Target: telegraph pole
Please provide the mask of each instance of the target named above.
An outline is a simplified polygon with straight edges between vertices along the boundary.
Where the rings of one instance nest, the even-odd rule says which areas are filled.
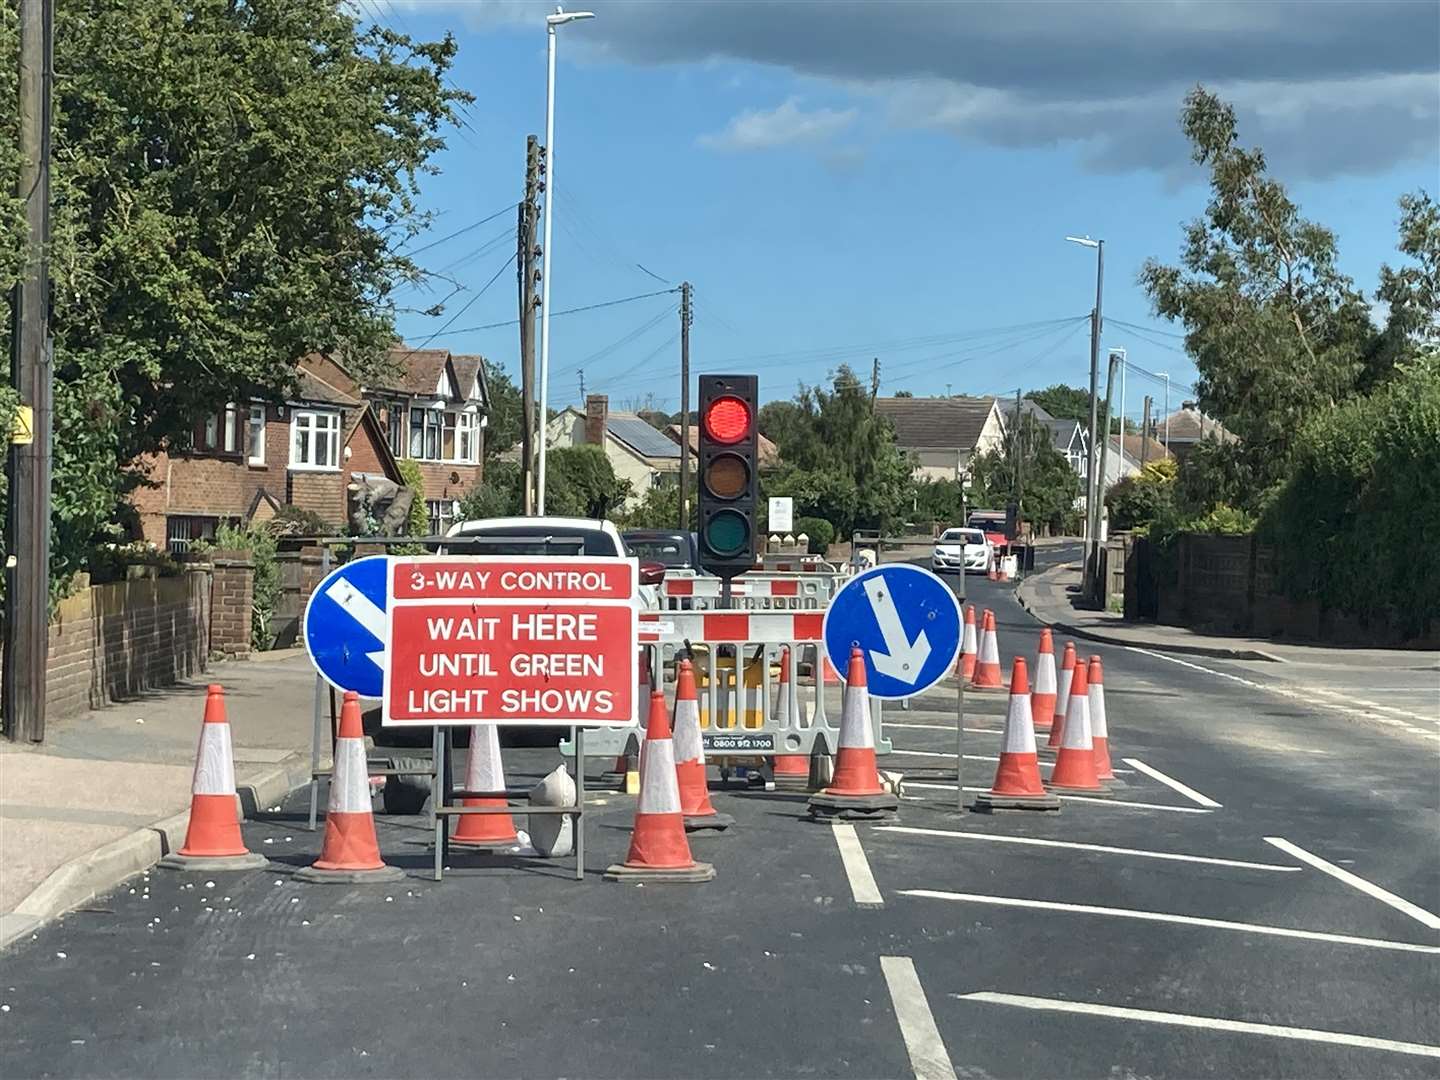
[[[1148,461],[1148,454],[1150,438],[1152,398],[1146,394],[1143,404],[1142,430],[1141,463],[1143,468]]]
[[[1015,397],[1014,465],[1017,540],[1020,536],[1020,527],[1023,520],[1023,443],[1022,436],[1023,416],[1021,412],[1022,390],[1017,386]]]
[[[529,135],[527,139],[524,197],[518,209],[517,242],[518,267],[520,356],[522,391],[522,474],[523,512],[527,517],[535,514],[536,401],[535,396],[535,314],[538,304],[535,287],[538,282],[536,232],[539,211],[538,200],[540,185],[540,154],[537,136]]]
[[[1099,475],[1097,479],[1097,512],[1094,516],[1093,534],[1096,554],[1095,569],[1092,584],[1104,610],[1106,601],[1105,582],[1100,573],[1099,546],[1099,532],[1102,516],[1099,512],[1104,495],[1104,475],[1107,465],[1109,437],[1108,417],[1112,406],[1113,391],[1117,364],[1122,356],[1118,351],[1112,350],[1109,356],[1106,386],[1105,406],[1107,421],[1099,456]]]
[[[8,457],[6,600],[4,627],[3,689],[0,693],[6,735],[14,741],[42,742],[45,734],[51,496],[51,407],[52,373],[49,333],[50,156],[53,70],[53,0],[19,0],[20,47],[18,109],[18,144],[21,160],[16,193],[24,204],[27,253],[23,276],[12,292],[11,379],[19,395],[19,410]]]
[[[1100,437],[1098,426],[1098,396],[1099,356],[1102,327],[1103,262],[1104,240],[1096,241],[1097,259],[1096,298],[1092,316],[1090,368],[1089,450],[1087,496],[1087,541],[1083,580],[1084,595],[1091,595],[1098,562],[1099,501],[1103,492],[1103,478],[1097,475],[1096,439]]]
[[[681,420],[679,493],[679,517],[678,528],[683,532],[689,530],[689,485],[688,481],[690,449],[689,445],[690,429],[690,377],[689,332],[693,319],[691,283],[687,281],[681,283],[681,387],[680,398]]]

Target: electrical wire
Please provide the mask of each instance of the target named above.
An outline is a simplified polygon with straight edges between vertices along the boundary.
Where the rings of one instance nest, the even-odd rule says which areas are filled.
[[[668,308],[660,311],[642,324],[628,332],[620,338],[592,353],[576,363],[567,365],[557,370],[552,370],[552,375],[562,375],[585,368],[611,355],[618,350],[638,339],[673,314]]]
[[[510,204],[483,218],[407,252],[402,252],[406,257],[410,257],[433,248],[480,227],[508,212],[515,210],[519,202]],[[507,231],[510,236],[514,234],[514,226]]]
[[[552,312],[552,319],[562,316],[576,314],[616,306],[654,297],[679,292],[678,288],[670,288],[576,307]],[[444,331],[447,335],[492,330],[518,325],[518,318],[499,322]]]
[[[420,344],[411,348],[401,360],[402,363],[417,352],[425,348],[488,291],[516,259],[516,254],[512,253],[483,287],[467,300],[467,302],[436,331],[432,333]]]

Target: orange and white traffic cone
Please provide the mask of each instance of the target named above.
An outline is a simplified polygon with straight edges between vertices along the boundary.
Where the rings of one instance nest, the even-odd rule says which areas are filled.
[[[208,687],[192,785],[192,800],[185,842],[181,849],[162,858],[159,865],[174,869],[205,870],[242,870],[263,867],[268,861],[262,856],[248,851],[241,834],[235,786],[232,746],[222,687],[214,683]]]
[[[1051,631],[1048,627],[1041,630],[1037,657],[1034,688],[1031,700],[1031,708],[1034,726],[1038,730],[1048,730],[1052,727],[1057,695],[1056,673]]]
[[[974,807],[978,810],[1017,809],[1058,810],[1060,803],[1057,797],[1046,792],[1040,778],[1037,751],[1026,668],[1023,658],[1017,657],[1013,662],[1009,703],[999,761],[992,789],[977,796]]]
[[[733,817],[716,811],[709,797],[703,742],[699,721],[699,706],[691,661],[682,659],[677,662],[672,751],[676,760],[676,774],[685,831],[690,832],[705,829],[723,830],[734,823]]]
[[[972,689],[1004,689],[1004,684],[1000,665],[998,643],[993,612],[987,609],[984,614],[979,646],[979,652],[970,685]]]
[[[463,792],[504,792],[506,787],[497,726],[492,723],[471,726]],[[451,844],[474,849],[504,850],[520,844],[512,816],[508,814],[461,814],[450,840]],[[461,806],[503,808],[509,804],[504,796],[463,798]]]
[[[955,674],[962,679],[968,680],[973,677],[978,651],[975,608],[973,604],[967,606],[965,610],[962,641]]]
[[[1087,670],[1088,700],[1091,721],[1093,753],[1097,778],[1111,788],[1127,786],[1115,775],[1111,762],[1108,746],[1108,727],[1103,680],[1103,665],[1099,656],[1092,656]]]
[[[1109,794],[1096,775],[1090,719],[1086,670],[1084,664],[1076,664],[1061,743],[1047,788],[1055,793],[1104,796]]]
[[[367,761],[358,695],[352,691],[345,691],[335,748],[323,844],[320,856],[312,865],[296,871],[294,878],[313,883],[376,883],[399,880],[405,876],[401,869],[385,864],[380,855],[374,824],[367,773]]]
[[[772,704],[772,726],[783,732],[797,730],[800,726],[798,694],[794,684],[790,648],[785,646],[781,650],[779,675]],[[772,768],[775,785],[778,790],[809,790],[810,758],[804,754],[776,753],[772,759]]]
[[[829,785],[811,797],[808,806],[811,819],[852,818],[870,820],[885,820],[891,818],[898,807],[898,797],[882,787],[877,765],[865,667],[861,649],[852,647],[848,668],[833,779]]]
[[[1076,653],[1074,641],[1066,643],[1059,675],[1053,722],[1048,741],[1047,749],[1058,749],[1062,739],[1064,725],[1067,713],[1076,664]]]
[[[640,756],[640,789],[629,851],[625,862],[608,867],[604,875],[608,880],[683,883],[709,881],[715,876],[714,866],[693,860],[686,835],[679,792],[674,751],[663,692],[652,691],[646,737]]]

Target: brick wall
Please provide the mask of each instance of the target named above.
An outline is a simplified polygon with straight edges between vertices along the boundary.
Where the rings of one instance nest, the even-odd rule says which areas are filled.
[[[169,577],[148,576],[94,586],[82,575],[82,588],[58,603],[50,625],[47,664],[47,718],[59,721],[114,702],[126,700],[204,671],[212,650],[235,657],[249,652],[249,612],[254,570],[246,559],[230,558],[211,563],[190,563],[180,575]]]
[[[466,493],[481,482],[483,477],[483,465],[466,465],[417,461],[424,483],[426,500],[461,500]]]

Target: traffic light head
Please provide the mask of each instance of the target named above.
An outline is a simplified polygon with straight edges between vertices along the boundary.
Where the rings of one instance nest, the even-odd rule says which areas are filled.
[[[699,381],[698,506],[700,561],[705,570],[726,578],[740,574],[754,566],[758,485],[757,379],[754,375],[732,376],[701,375]]]

